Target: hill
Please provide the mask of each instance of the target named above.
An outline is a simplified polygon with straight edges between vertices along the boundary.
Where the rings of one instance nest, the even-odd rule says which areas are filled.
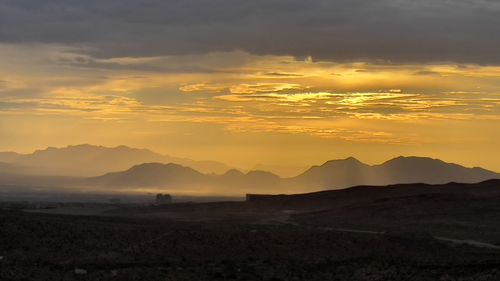
[[[314,166],[295,178],[286,179],[289,185],[294,186],[313,188],[317,190],[326,189],[336,189],[359,185],[384,185],[404,183],[416,183],[439,184],[450,182],[457,182],[470,183],[482,181],[495,178],[500,178],[500,174],[480,168],[469,168],[437,159],[422,157],[404,157],[400,156],[378,165],[367,165],[352,157],[346,159],[329,161],[320,166]]]
[[[384,186],[358,186],[340,190],[330,190],[303,194],[281,195],[249,194],[245,202],[182,203],[161,206],[134,206],[117,209],[108,214],[146,218],[150,217],[174,219],[181,219],[187,221],[245,221],[276,224],[288,223],[341,231],[350,233],[355,232],[406,234],[427,232],[436,237],[449,237],[458,239],[482,241],[499,245],[500,227],[497,222],[500,218],[500,208],[498,203],[500,196],[500,180],[490,180],[471,184],[457,183],[450,183],[439,185],[417,184],[403,184]]]
[[[85,179],[78,184],[88,187],[116,188],[125,189],[152,188],[161,188],[172,192],[187,193],[185,192],[200,193],[231,194],[242,194],[256,190],[261,191],[269,190],[280,184],[281,178],[271,173],[263,171],[251,171],[246,174],[233,169],[221,175],[213,174],[204,174],[191,168],[171,163],[167,164],[155,163],[145,163],[133,167],[125,171],[105,174],[105,175]]]

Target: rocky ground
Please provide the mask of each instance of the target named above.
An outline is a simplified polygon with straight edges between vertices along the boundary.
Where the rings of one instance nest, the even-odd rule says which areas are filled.
[[[150,219],[54,215],[30,213],[15,211],[0,211],[0,280],[276,280],[490,280],[500,280],[500,251],[438,241],[426,233],[400,233],[378,234],[341,232],[319,227],[287,224],[264,225],[247,222],[237,223],[233,221],[201,222],[182,222],[163,219]]]

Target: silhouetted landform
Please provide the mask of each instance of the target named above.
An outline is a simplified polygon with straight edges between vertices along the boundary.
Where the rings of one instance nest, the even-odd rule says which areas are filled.
[[[246,190],[268,190],[274,188],[279,188],[281,182],[281,178],[271,173],[262,171],[252,171],[245,174],[239,171],[233,169],[221,175],[211,174],[203,174],[191,168],[175,164],[148,163],[135,166],[126,171],[106,174],[102,176],[90,178],[85,180],[81,183],[83,186],[113,188],[138,188],[151,187],[155,188],[162,187],[168,190],[184,192],[188,190],[199,192],[211,192],[223,194],[244,194]]]
[[[43,150],[38,150],[30,154],[20,154],[12,152],[0,152],[0,162],[22,167],[25,168],[21,171],[17,171],[17,173],[42,175],[75,176],[81,177],[96,176],[115,171],[119,171],[127,169],[134,165],[151,162],[172,163],[176,163],[192,167],[205,173],[223,173],[230,169],[227,165],[213,161],[198,161],[158,154],[147,149],[138,149],[125,146],[112,147],[97,146],[84,144],[59,148],[55,148],[51,147]],[[5,172],[0,165],[0,173]],[[8,172],[13,172],[10,168]]]
[[[473,239],[500,245],[500,225],[496,222],[500,221],[500,180],[490,180],[473,184],[451,183],[440,185],[416,184],[406,184],[383,186],[358,186],[340,190],[333,190],[302,194],[284,195],[248,194],[245,202],[184,203],[158,207],[134,207],[111,210],[105,214],[110,215],[147,218],[151,217],[190,221],[226,221],[256,223],[263,222],[289,223],[298,225],[382,232],[428,232],[432,235],[460,239]]]
[[[322,210],[330,208],[341,208],[358,204],[363,204],[369,202],[387,202],[395,198],[410,198],[413,196],[422,196],[422,201],[433,196],[444,197],[448,196],[449,201],[462,197],[486,199],[487,198],[498,200],[500,199],[500,179],[493,179],[477,183],[459,183],[451,182],[446,184],[432,185],[422,183],[408,184],[401,184],[382,186],[356,186],[344,189],[336,190],[330,190],[300,194],[279,194],[275,195],[271,194],[247,194],[246,202],[251,203],[259,203],[260,206],[269,206],[304,211],[311,211]]]
[[[468,183],[496,178],[500,178],[500,174],[480,168],[468,168],[436,159],[421,157],[398,157],[378,165],[367,165],[354,158],[329,161],[320,166],[314,166],[297,176],[289,178],[282,178],[272,173],[264,171],[252,171],[245,173],[231,168],[222,174],[204,173],[191,167],[178,164],[148,163],[135,165],[123,171],[107,173],[103,175],[85,178],[81,177],[37,175],[27,173],[29,164],[38,165],[47,171],[60,168],[59,174],[74,174],[70,170],[80,169],[85,170],[89,167],[95,171],[136,161],[140,161],[143,153],[147,155],[157,155],[149,151],[132,149],[125,147],[107,148],[84,145],[58,149],[49,149],[26,156],[28,160],[17,161],[21,164],[0,163],[0,190],[6,186],[18,186],[20,190],[29,188],[41,191],[60,191],[69,192],[83,190],[90,192],[143,192],[147,190],[154,192],[165,192],[186,195],[207,195],[242,196],[247,193],[299,193],[331,189],[339,189],[359,185],[382,185],[419,182],[431,184],[440,184],[454,181]]]
[[[417,183],[440,184],[454,181],[456,182],[471,183],[496,178],[500,178],[500,174],[480,168],[468,168],[452,163],[447,163],[438,159],[422,157],[403,157],[401,156],[378,165],[367,165],[352,157],[342,160],[335,160],[329,161],[320,166],[315,166],[306,171],[302,174],[290,180],[292,184],[302,186],[306,185],[324,188],[340,188],[358,185],[383,185],[403,183]]]
[[[242,202],[182,203],[163,205],[90,205],[89,210],[100,209],[101,213],[67,211],[66,215],[52,215],[1,209],[5,204],[0,205],[0,280],[60,280],[106,280],[367,280],[404,280],[427,281],[433,280],[490,281],[500,280],[500,224],[500,179],[473,184],[451,183],[442,185],[408,184],[385,186],[359,186],[346,189],[291,195],[252,195]],[[50,208],[38,211],[56,213],[58,206]]]
[[[287,195],[277,195],[259,194],[246,194],[245,199],[248,202],[266,202],[270,200],[274,200],[279,197],[285,196]]]
[[[231,170],[222,175],[211,175],[203,174],[193,169],[175,164],[166,164],[154,163],[137,165],[126,171],[108,174],[86,180],[85,184],[92,186],[117,187],[163,187],[172,191],[186,189],[211,190],[228,193],[249,193],[262,190],[277,192],[289,193],[329,189],[338,189],[358,185],[380,185],[421,182],[431,184],[447,183],[452,181],[468,183],[481,181],[496,178],[500,178],[499,174],[479,168],[468,168],[455,164],[447,163],[436,159],[416,157],[399,157],[378,165],[370,166],[352,158],[329,161],[322,165],[313,167],[296,177],[283,179],[276,175],[263,171],[252,171],[245,174],[236,170]]]

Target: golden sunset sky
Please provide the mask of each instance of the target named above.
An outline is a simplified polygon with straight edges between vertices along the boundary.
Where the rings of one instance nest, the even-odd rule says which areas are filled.
[[[423,1],[419,4],[393,0],[373,1],[301,1],[256,1],[250,4],[242,1],[150,1],[23,1],[2,1],[0,10],[0,151],[28,152],[50,146],[56,147],[85,143],[110,146],[123,145],[148,148],[161,153],[190,158],[216,160],[240,167],[251,167],[259,163],[301,166],[321,163],[327,160],[352,156],[368,163],[378,163],[399,155],[428,156],[469,166],[478,166],[500,172],[500,72],[499,5],[493,1]]]

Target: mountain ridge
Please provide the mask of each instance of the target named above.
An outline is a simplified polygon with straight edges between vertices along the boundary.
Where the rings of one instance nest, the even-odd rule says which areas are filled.
[[[500,178],[500,174],[480,168],[467,168],[457,164],[445,162],[441,160],[425,157],[397,157],[381,164],[373,165],[368,165],[354,158],[327,161],[319,166],[314,166],[296,177],[284,178],[267,171],[251,171],[244,173],[235,169],[230,170],[220,175],[197,173],[192,172],[190,176],[183,177],[181,173],[172,172],[172,170],[189,169],[175,164],[166,164],[152,163],[137,165],[126,171],[112,174],[114,178],[112,185],[106,178],[110,177],[110,174],[93,178],[92,184],[108,186],[116,186],[141,187],[141,183],[129,178],[145,178],[149,177],[147,181],[142,182],[142,187],[150,186],[170,188],[175,191],[184,187],[195,186],[213,187],[219,190],[247,192],[254,190],[271,190],[281,192],[294,192],[333,189],[341,189],[353,186],[374,185],[408,184],[412,183],[441,184],[452,182],[472,183],[491,179]],[[146,169],[152,164],[154,169]],[[155,170],[158,172],[150,174],[151,170]],[[121,179],[115,175],[123,175]],[[152,181],[151,177],[158,180]]]
[[[160,154],[144,148],[133,148],[123,145],[114,147],[86,144],[81,144],[77,145],[72,145],[60,148],[52,147],[36,150],[32,153],[26,154],[21,154],[13,152],[0,152],[0,162],[21,166],[29,168],[30,174],[39,175],[57,175],[87,177],[102,175],[109,172],[116,172],[125,170],[135,165],[151,162],[156,162],[169,163],[173,162],[185,165],[190,166],[205,173],[223,173],[231,168],[228,165],[214,161],[200,161]]]
[[[0,184],[31,184],[40,180],[40,185],[49,186],[62,182],[51,175],[57,174],[70,179],[62,181],[68,186],[95,189],[109,189],[140,190],[146,188],[158,190],[172,191],[204,189],[208,192],[237,194],[270,191],[275,192],[292,193],[344,188],[362,185],[383,185],[412,183],[443,184],[449,182],[471,183],[496,178],[500,178],[500,174],[478,167],[470,168],[429,157],[407,156],[395,157],[379,164],[369,165],[353,157],[326,161],[319,165],[312,166],[296,176],[288,177],[281,177],[271,172],[260,170],[243,171],[220,164],[218,173],[206,168],[206,164],[212,161],[198,161],[161,155],[146,149],[132,148],[125,146],[109,147],[84,144],[59,148],[51,147],[28,154],[0,153]],[[74,169],[84,169],[93,168],[93,173],[76,173]],[[30,169],[34,166],[39,168],[39,174],[29,174]],[[3,161],[2,157],[12,162]]]
[[[236,169],[232,169],[223,174],[205,174],[189,167],[173,163],[164,164],[162,163],[144,163],[139,165],[136,165],[125,171],[109,173],[100,176],[83,179],[79,184],[83,186],[99,186],[109,188],[155,188],[159,187],[179,189],[198,187],[197,188],[203,189],[215,187],[240,190],[243,188],[247,191],[256,190],[262,190],[262,187],[269,188],[271,184],[276,184],[281,178],[275,174],[265,171],[251,171],[244,173]]]

